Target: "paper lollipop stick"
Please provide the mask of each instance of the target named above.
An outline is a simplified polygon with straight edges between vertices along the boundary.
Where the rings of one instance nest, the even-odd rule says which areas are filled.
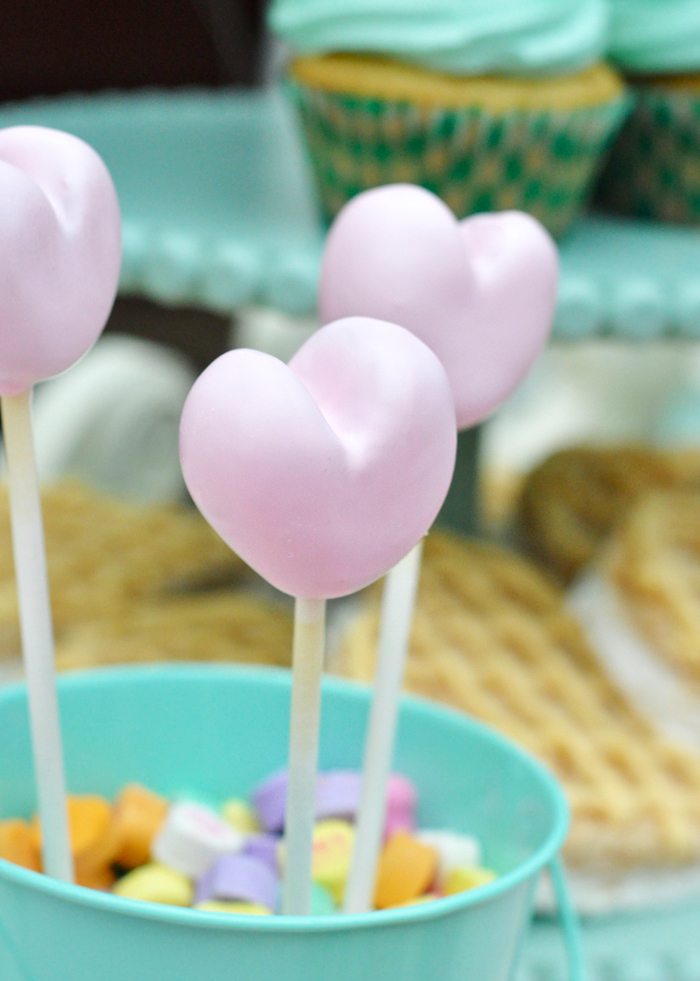
[[[325,601],[297,598],[295,605],[293,656],[293,682],[291,708],[287,802],[287,816],[285,828],[286,848],[286,862],[282,901],[282,912],[292,914],[310,912],[310,895],[309,886],[312,861],[312,836],[308,831],[313,828],[315,812],[315,793],[318,752],[318,735],[320,727],[320,690],[325,648]]]
[[[3,271],[0,330],[0,393],[10,496],[12,534],[18,592],[23,657],[27,683],[44,871],[59,879],[72,880],[72,864],[67,825],[62,744],[55,686],[52,629],[39,491],[34,455],[30,409],[33,384],[70,367],[94,343],[103,328],[116,293],[120,259],[120,226],[118,204],[110,177],[97,155],[79,139],[39,127],[17,127],[0,131],[0,267]]]
[[[421,561],[422,543],[418,543],[387,575],[383,594],[374,699],[372,703],[364,754],[360,802],[356,824],[355,847],[344,898],[344,908],[347,913],[364,912],[369,910],[385,815],[386,790],[392,763],[400,692],[403,682],[404,668]]]
[[[322,262],[320,290],[321,321],[354,314],[381,317],[400,323],[426,342],[442,360],[451,382],[459,430],[463,430],[485,419],[508,396],[532,364],[550,332],[555,301],[558,265],[556,250],[549,236],[533,218],[517,212],[472,217],[460,223],[437,197],[422,189],[408,185],[394,185],[359,194],[341,211],[330,230]],[[363,912],[370,908],[376,863],[382,835],[386,787],[394,746],[397,713],[421,557],[416,551],[387,575],[380,627],[376,681],[364,756],[363,779],[353,860],[345,895],[346,912]]]
[[[453,401],[446,375],[437,357],[410,333],[392,324],[352,317],[330,325],[307,340],[287,366],[265,353],[241,349],[221,356],[199,377],[186,400],[181,421],[180,456],[185,480],[196,504],[219,535],[272,585],[297,598],[286,833],[288,838],[284,891],[284,911],[293,914],[308,912],[310,902],[311,848],[323,641],[324,600],[353,593],[381,576],[419,541],[432,523],[447,490],[454,465],[456,436]]]
[[[54,686],[53,641],[40,500],[32,441],[29,392],[2,397],[2,417],[8,475],[13,545],[25,671],[31,706],[30,720],[39,811],[42,827],[43,865],[48,874],[65,881],[72,881],[73,874],[65,802],[65,784],[58,712]]]

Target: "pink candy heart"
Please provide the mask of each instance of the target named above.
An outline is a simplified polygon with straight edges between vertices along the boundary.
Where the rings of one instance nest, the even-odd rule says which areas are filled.
[[[119,207],[110,175],[96,152],[74,136],[41,127],[21,126],[0,130],[0,395],[13,395],[71,366],[94,344],[105,324],[117,291],[121,252]]]
[[[269,355],[244,348],[228,352],[212,363],[194,384],[182,412],[179,455],[186,483],[197,506],[219,535],[271,584],[294,596],[326,599],[354,592],[381,576],[411,549],[429,529],[445,497],[453,471],[456,448],[456,430],[453,401],[446,373],[435,355],[409,332],[393,324],[356,317],[333,323],[311,336],[288,365]]]
[[[323,323],[350,315],[372,316],[403,325],[430,346],[443,362],[452,386],[460,430],[485,419],[513,390],[526,373],[549,336],[555,307],[559,260],[553,240],[536,220],[521,212],[473,216],[460,223],[434,194],[413,185],[391,185],[363,192],[351,200],[339,214],[329,232],[322,263],[318,305]]]

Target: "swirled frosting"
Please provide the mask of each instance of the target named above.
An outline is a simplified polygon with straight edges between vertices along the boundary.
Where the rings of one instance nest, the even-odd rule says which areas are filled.
[[[700,3],[696,0],[610,0],[611,14],[611,27],[610,56],[619,65],[628,71],[651,72],[678,72],[693,71],[700,68]]]
[[[273,0],[270,12],[270,27],[298,54],[345,52],[381,55],[407,61],[438,71],[462,75],[492,74],[529,75],[575,72],[597,61],[604,51],[607,43],[608,13],[605,0]]]

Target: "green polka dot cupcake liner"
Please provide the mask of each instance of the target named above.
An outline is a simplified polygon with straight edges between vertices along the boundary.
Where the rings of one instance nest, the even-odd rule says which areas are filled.
[[[601,177],[597,198],[605,208],[622,214],[664,222],[680,224],[700,224],[700,96],[696,93],[649,88],[638,89],[635,109],[620,132]]]
[[[626,97],[601,105],[569,111],[518,111],[497,115],[478,109],[431,109],[396,101],[355,97],[318,90],[291,83],[292,96],[297,105],[314,174],[323,218],[329,223],[347,201],[362,190],[389,183],[404,182],[419,184],[439,195],[459,218],[479,212],[515,209],[526,211],[541,221],[556,238],[562,235],[585,207],[603,159],[629,107]]]

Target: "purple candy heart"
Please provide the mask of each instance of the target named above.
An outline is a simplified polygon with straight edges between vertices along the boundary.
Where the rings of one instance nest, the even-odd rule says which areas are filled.
[[[277,877],[268,864],[252,856],[237,853],[223,856],[199,880],[196,887],[196,903],[204,902],[209,900],[228,901],[242,901],[260,904],[271,910],[275,910],[277,895]]]
[[[278,867],[278,860],[277,856],[280,838],[271,834],[258,834],[247,838],[242,849],[241,854],[254,858],[268,865],[273,871],[277,871]]]
[[[316,820],[331,818],[344,818],[353,820],[359,807],[362,777],[359,772],[352,770],[333,770],[321,774],[317,780],[316,803]]]
[[[335,817],[353,820],[359,808],[362,775],[357,771],[348,769],[325,771],[317,776],[315,816],[317,820]],[[284,830],[288,776],[285,770],[274,774],[257,786],[251,797],[262,828],[268,833],[277,834]],[[411,781],[399,774],[392,774],[388,782],[386,808],[388,820],[392,820],[396,825],[408,828],[414,826],[414,815],[417,796],[415,788]]]
[[[288,779],[287,770],[276,773],[267,778],[256,787],[252,795],[252,801],[261,826],[267,833],[276,833],[283,830],[285,819],[286,796]]]
[[[319,774],[316,783],[316,802],[315,815],[318,820],[333,817],[353,819],[359,807],[361,776],[357,771],[339,769]],[[262,828],[269,833],[279,833],[284,829],[288,777],[285,770],[269,777],[254,790],[252,797],[253,803]]]

